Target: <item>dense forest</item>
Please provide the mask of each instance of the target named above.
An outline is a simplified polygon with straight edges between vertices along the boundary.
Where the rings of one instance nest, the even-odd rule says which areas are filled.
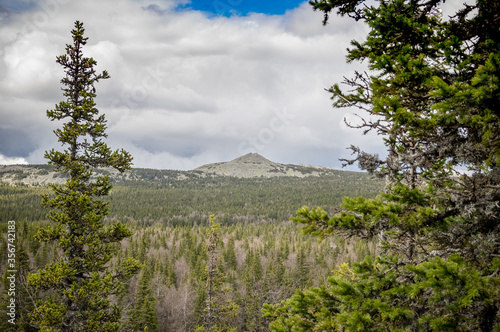
[[[328,277],[343,263],[350,264],[374,252],[376,244],[358,239],[348,240],[342,237],[335,237],[322,241],[302,234],[300,227],[288,220],[292,213],[303,205],[322,206],[334,211],[344,196],[358,196],[373,197],[383,186],[382,181],[371,178],[365,173],[337,171],[333,176],[300,178],[290,177],[243,179],[219,176],[178,180],[160,181],[146,175],[137,181],[116,181],[109,197],[111,204],[107,223],[121,219],[134,234],[116,247],[116,256],[110,263],[113,268],[129,256],[143,263],[143,270],[125,285],[125,293],[113,299],[128,309],[123,313],[127,323],[123,330],[140,331],[147,325],[150,331],[192,331],[202,323],[206,293],[204,272],[207,265],[208,254],[203,245],[207,240],[209,214],[215,214],[216,222],[221,223],[219,234],[221,241],[217,254],[220,258],[220,268],[225,276],[224,284],[231,290],[223,294],[238,306],[230,325],[240,331],[267,331],[269,322],[262,317],[261,310],[264,303],[277,303],[289,297],[298,289],[325,284]],[[50,224],[46,219],[47,209],[40,207],[41,195],[50,191],[46,186],[0,184],[0,211],[5,220],[16,220],[18,240],[18,264],[22,265],[21,281],[25,282],[27,273],[38,270],[61,255],[56,246],[34,240],[37,227],[45,227]],[[27,313],[37,295],[34,289],[20,285],[19,303],[23,305],[18,330],[29,330]],[[7,255],[7,223],[2,221],[0,253],[3,279],[2,292],[5,298]],[[150,312],[140,312],[146,300],[154,303]],[[6,324],[2,327],[7,331],[16,329]],[[143,170],[144,174],[155,174],[155,170]]]
[[[108,198],[110,202],[110,214],[113,218],[134,220],[138,222],[162,221],[172,225],[192,225],[206,222],[210,214],[215,213],[219,221],[225,224],[241,221],[254,221],[261,217],[279,221],[288,220],[296,210],[304,205],[319,206],[332,209],[340,204],[344,196],[354,197],[359,196],[374,196],[383,186],[382,181],[370,178],[366,173],[358,172],[335,171],[332,175],[302,178],[294,177],[264,178],[241,178],[217,176],[188,178],[183,180],[165,178],[163,174],[167,172],[163,170],[139,170],[135,172],[140,175],[140,180],[114,181],[114,186]],[[46,219],[47,209],[40,207],[40,194],[50,192],[47,186],[29,186],[18,184],[13,186],[0,182],[0,209],[4,220],[33,221]]]

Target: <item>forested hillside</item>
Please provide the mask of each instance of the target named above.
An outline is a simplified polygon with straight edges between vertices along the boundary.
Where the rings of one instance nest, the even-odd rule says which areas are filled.
[[[332,174],[319,177],[240,178],[216,176],[186,178],[182,180],[164,175],[175,171],[134,170],[140,180],[114,180],[114,186],[110,195],[110,213],[105,223],[122,221],[134,234],[116,247],[116,258],[111,261],[112,269],[131,256],[142,262],[144,270],[125,285],[124,295],[113,299],[128,309],[124,313],[124,331],[142,331],[146,325],[150,331],[192,331],[204,322],[206,295],[206,270],[208,255],[203,243],[207,241],[208,221],[212,213],[220,224],[219,268],[225,276],[223,298],[231,300],[237,307],[234,317],[228,324],[240,331],[268,331],[268,322],[262,317],[261,310],[264,303],[277,303],[291,296],[298,288],[323,285],[339,264],[352,262],[374,253],[375,244],[357,239],[349,240],[337,236],[321,242],[316,238],[302,235],[299,227],[288,220],[298,208],[304,205],[321,206],[332,211],[339,205],[343,196],[359,196],[373,197],[384,186],[381,181],[370,177],[365,173],[336,171]],[[37,227],[50,225],[45,216],[48,211],[40,206],[40,194],[50,193],[47,186],[14,185],[3,183],[0,187],[1,240],[0,251],[2,273],[5,278],[7,256],[7,220],[16,220],[18,237],[17,252],[21,281],[25,283],[28,272],[36,271],[60,256],[60,252],[55,246],[34,240]],[[40,295],[31,286],[17,295],[22,307],[21,317],[18,321],[19,328],[29,331],[27,312],[33,309],[33,299]],[[5,294],[6,281],[4,277],[1,294]],[[12,326],[4,325],[6,331],[12,330]]]
[[[360,195],[373,197],[383,186],[382,181],[371,178],[365,173],[357,172],[333,171],[333,174],[319,177],[239,178],[218,176],[186,178],[182,180],[166,176],[174,171],[138,169],[134,172],[139,180],[115,180],[110,197],[110,218],[125,219],[129,218],[137,222],[153,222],[160,221],[174,225],[190,225],[205,222],[210,214],[216,214],[219,221],[225,224],[241,221],[254,221],[260,218],[286,221],[296,210],[304,205],[313,206],[321,206],[327,209],[332,209],[340,204],[344,196],[355,197]],[[40,194],[50,192],[46,186],[11,185],[4,183],[0,185],[0,209],[3,220],[13,220],[24,221],[44,220],[48,211],[40,206]]]

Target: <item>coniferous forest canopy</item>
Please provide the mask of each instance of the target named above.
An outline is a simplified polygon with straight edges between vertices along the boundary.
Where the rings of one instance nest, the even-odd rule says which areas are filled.
[[[153,294],[157,331],[190,331],[203,323],[204,276],[208,253],[203,250],[210,215],[214,214],[220,224],[219,236],[222,241],[219,248],[220,266],[232,291],[224,294],[239,307],[230,325],[240,330],[268,330],[268,322],[260,313],[264,303],[276,303],[289,297],[298,288],[324,283],[335,267],[345,262],[351,263],[375,251],[375,243],[359,240],[347,240],[341,237],[329,239],[320,243],[316,238],[302,235],[299,227],[288,221],[295,211],[303,205],[322,206],[338,207],[344,196],[357,196],[374,197],[383,187],[383,182],[362,173],[337,171],[334,175],[319,177],[238,178],[217,176],[175,180],[168,178],[169,171],[136,169],[137,180],[115,181],[109,197],[110,211],[105,223],[120,220],[133,231],[133,236],[117,247],[117,257],[111,261],[111,266],[127,257],[136,258],[144,264],[150,286],[141,294]],[[49,243],[41,243],[33,238],[38,228],[50,225],[46,219],[47,209],[40,206],[40,195],[50,193],[47,186],[29,186],[19,183],[14,186],[6,184],[1,185],[0,206],[3,215],[18,222],[19,245],[26,251],[26,273],[37,270],[61,255],[57,247]],[[127,286],[127,293],[118,300],[130,307],[145,306],[138,301],[142,274],[133,278]],[[148,321],[132,309],[123,316],[127,324],[121,329],[132,331],[143,330]],[[7,260],[7,243],[4,237],[1,249],[2,258]],[[30,308],[29,299],[24,298],[21,303]],[[24,316],[23,328],[27,327],[28,317]],[[6,234],[6,224],[2,224],[2,234]],[[135,316],[139,323],[131,323]]]
[[[148,223],[159,222],[175,225],[207,224],[209,216],[213,213],[217,214],[217,220],[225,225],[241,221],[257,221],[260,217],[268,220],[287,221],[297,209],[305,205],[313,206],[338,207],[344,196],[375,196],[383,187],[383,182],[360,172],[333,171],[333,175],[314,177],[241,178],[221,176],[197,177],[179,180],[165,177],[170,171],[134,169],[137,180],[112,180],[113,188],[106,200],[110,202],[108,218],[127,219]],[[47,186],[29,186],[18,183],[15,187],[5,183],[0,185],[0,208],[5,219],[25,221],[45,220],[48,210],[40,205],[40,194],[49,193]]]
[[[145,285],[141,275],[134,278],[127,285],[127,292],[118,300],[131,308],[144,306],[146,294],[153,300],[154,313],[150,313],[154,318],[158,331],[191,331],[203,322],[205,288],[204,273],[208,255],[203,248],[211,212],[222,224],[220,230],[220,267],[231,290],[224,295],[239,306],[230,325],[240,330],[267,330],[267,322],[260,312],[264,303],[276,303],[289,297],[298,288],[325,283],[335,266],[345,262],[351,263],[375,251],[375,243],[338,237],[319,242],[316,238],[302,235],[299,227],[287,220],[306,198],[313,206],[328,205],[329,200],[340,203],[342,197],[350,193],[373,197],[383,186],[383,182],[368,178],[367,174],[338,171],[338,175],[324,178],[275,178],[242,179],[227,177],[214,177],[173,181],[169,183],[141,180],[114,183],[113,191],[109,194],[110,212],[105,223],[121,220],[134,232],[131,238],[123,241],[117,249],[117,257],[109,263],[113,267],[127,257],[136,258],[144,264],[143,273],[147,273],[149,286]],[[17,220],[19,245],[26,252],[24,273],[33,272],[62,255],[54,244],[39,242],[33,238],[38,228],[51,224],[46,219],[47,209],[40,207],[40,194],[49,193],[49,188],[42,186],[5,185],[0,186],[2,193],[1,211],[9,216],[9,220]],[[124,316],[125,325],[122,330],[141,331],[150,321],[139,313],[131,309]],[[31,301],[27,294],[21,294],[20,302],[26,309],[22,329],[28,326],[27,310],[32,310]],[[5,263],[7,256],[7,240],[2,238],[1,254]],[[2,224],[2,234],[6,234],[6,224]]]
[[[76,21],[72,44],[56,61],[66,69],[67,76],[61,82],[66,100],[47,112],[49,119],[70,121],[55,133],[66,148],[63,152],[47,151],[46,158],[68,181],[62,185],[44,186],[0,185],[0,210],[9,219],[17,220],[17,317],[15,326],[2,319],[1,328],[7,331],[462,331],[500,331],[500,86],[500,2],[487,0],[466,4],[453,16],[444,18],[439,9],[440,0],[391,0],[374,2],[361,0],[314,0],[311,7],[324,13],[324,25],[340,14],[368,24],[370,31],[363,40],[354,41],[346,56],[347,62],[366,61],[369,72],[356,72],[329,88],[335,108],[357,108],[364,121],[354,127],[382,135],[389,155],[384,159],[352,145],[354,159],[345,163],[355,163],[379,180],[371,180],[366,173],[340,172],[319,177],[237,178],[212,176],[177,179],[159,175],[165,171],[143,170],[141,180],[113,179],[96,168],[114,168],[121,172],[129,172],[131,157],[126,151],[111,151],[104,142],[106,126],[94,103],[94,84],[110,75],[94,71],[95,60],[83,57],[82,48],[86,42],[82,23]],[[1,223],[2,310],[7,310],[8,223]]]

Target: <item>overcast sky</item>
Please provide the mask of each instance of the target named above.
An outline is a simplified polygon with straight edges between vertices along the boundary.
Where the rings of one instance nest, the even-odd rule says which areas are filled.
[[[55,63],[56,56],[64,53],[65,44],[72,42],[70,32],[76,20],[83,21],[89,40],[83,54],[92,57],[98,62],[98,70],[107,70],[112,77],[97,84],[97,106],[108,120],[108,143],[113,149],[124,148],[134,156],[134,167],[189,170],[207,163],[231,160],[249,152],[256,152],[273,161],[284,163],[317,165],[340,168],[339,158],[349,156],[348,145],[355,144],[367,151],[383,153],[384,147],[380,136],[363,136],[360,131],[347,128],[343,123],[343,117],[352,118],[352,110],[336,110],[331,107],[330,94],[324,90],[363,66],[345,63],[346,49],[352,39],[362,40],[368,29],[364,25],[349,19],[332,16],[328,25],[322,26],[322,13],[313,11],[308,2],[292,1],[219,0],[200,1],[176,0],[41,0],[0,0],[0,164],[22,163],[45,164],[44,151],[53,148],[62,149],[51,131],[61,125],[48,119],[45,112],[63,99],[60,82],[64,74],[61,66]]]

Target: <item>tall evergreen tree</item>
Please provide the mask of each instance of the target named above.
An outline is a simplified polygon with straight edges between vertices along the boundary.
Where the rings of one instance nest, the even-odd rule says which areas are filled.
[[[151,291],[150,285],[151,273],[147,267],[143,272],[139,281],[139,288],[136,297],[136,301],[133,308],[130,312],[130,323],[131,331],[145,331],[145,329],[151,332],[158,332],[158,323],[155,308],[156,300]]]
[[[66,99],[55,106],[55,110],[48,110],[47,115],[50,120],[66,120],[62,127],[54,131],[59,141],[68,148],[62,152],[53,150],[46,152],[45,156],[58,172],[70,175],[64,185],[50,185],[56,197],[43,196],[41,204],[52,209],[47,216],[56,225],[39,229],[36,236],[40,241],[55,241],[63,253],[63,257],[58,261],[50,263],[36,273],[29,275],[30,284],[42,290],[54,290],[44,301],[39,301],[31,315],[33,324],[45,331],[120,331],[121,308],[112,303],[111,296],[121,291],[123,281],[138,271],[140,265],[137,261],[127,260],[119,270],[110,271],[107,264],[113,255],[113,245],[132,234],[123,224],[117,222],[105,228],[103,220],[108,211],[108,203],[99,198],[109,194],[111,187],[107,174],[93,179],[93,169],[100,167],[111,167],[123,172],[130,168],[132,157],[125,151],[112,151],[103,140],[106,136],[106,123],[104,115],[100,115],[94,100],[96,96],[95,83],[110,76],[105,71],[97,75],[95,68],[96,60],[83,56],[82,49],[88,38],[84,38],[84,28],[81,22],[76,21],[75,28],[71,31],[73,44],[66,46],[66,54],[57,57],[57,63],[63,67],[66,75],[61,81],[63,93]]]
[[[357,107],[369,114],[358,127],[383,135],[389,155],[384,161],[353,146],[355,159],[345,161],[350,164],[357,162],[364,169],[387,179],[386,191],[371,201],[361,198],[345,199],[340,213],[330,216],[322,209],[301,208],[294,220],[306,224],[305,230],[320,236],[335,234],[379,239],[378,256],[374,259],[370,257],[352,267],[354,278],[331,277],[328,286],[299,292],[282,305],[266,307],[266,315],[274,320],[270,326],[276,331],[292,326],[298,331],[312,330],[367,331],[492,331],[500,329],[500,123],[499,119],[500,39],[500,3],[493,0],[479,0],[474,4],[465,6],[448,20],[443,20],[439,8],[440,0],[385,0],[376,5],[360,0],[319,0],[310,2],[315,8],[325,12],[325,24],[332,10],[366,22],[371,29],[364,42],[354,41],[347,57],[348,61],[368,60],[372,75],[356,73],[354,78],[344,81],[352,90],[345,93],[338,84],[330,88],[336,107]]]
[[[229,268],[236,270],[238,266],[237,261],[235,250],[235,245],[234,238],[230,237],[226,246],[224,249],[223,253],[223,257],[226,264]]]
[[[221,240],[219,236],[220,229],[220,224],[215,223],[215,216],[211,215],[209,220],[210,224],[210,228],[207,232],[207,241],[204,242],[206,251],[208,255],[208,260],[206,268],[205,294],[205,299],[203,317],[203,323],[195,329],[199,332],[203,331],[210,332],[235,332],[236,328],[234,322],[234,318],[238,310],[238,306],[232,300],[227,298],[227,294],[231,291],[230,287],[225,283],[225,275],[221,272],[219,248],[221,244]]]
[[[296,263],[293,273],[293,278],[296,283],[297,288],[301,289],[305,287],[307,282],[310,280],[309,276],[310,270],[310,266],[309,266],[304,248],[299,247],[296,254]]]

